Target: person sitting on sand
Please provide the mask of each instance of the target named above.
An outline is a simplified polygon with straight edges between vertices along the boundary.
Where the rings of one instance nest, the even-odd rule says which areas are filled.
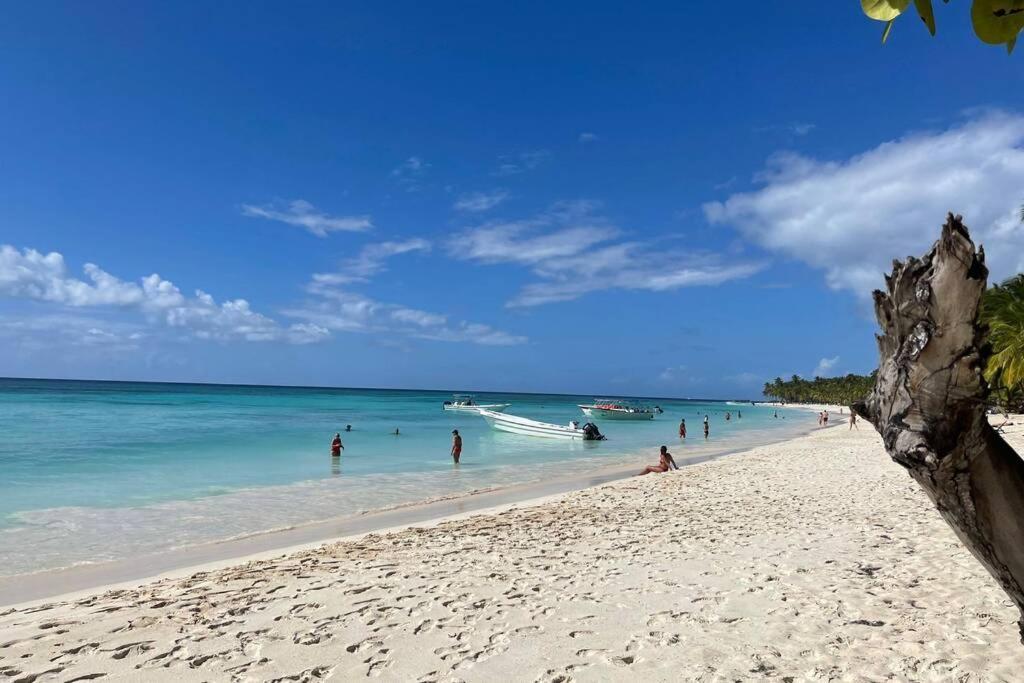
[[[662,473],[667,472],[670,468],[679,469],[672,456],[668,451],[666,446],[661,446],[660,451],[660,457],[659,464],[647,467],[636,476],[640,476],[652,473]]]
[[[331,443],[331,456],[340,456],[341,452],[344,448],[342,441],[340,437],[340,433],[336,433]]]
[[[457,429],[452,431],[453,439],[451,450],[451,455],[453,458],[455,464],[459,464],[462,447],[462,438]]]

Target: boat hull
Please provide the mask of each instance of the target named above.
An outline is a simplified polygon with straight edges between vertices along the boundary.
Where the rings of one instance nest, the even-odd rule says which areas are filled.
[[[496,412],[501,412],[508,408],[511,404],[489,404],[466,406],[468,405],[460,405],[449,404],[442,406],[445,411],[477,412],[480,410],[490,410]]]
[[[654,419],[654,412],[646,411],[636,411],[632,412],[624,410],[613,410],[584,406],[580,406],[583,413],[589,417],[601,420],[621,420],[642,421]]]
[[[585,440],[585,434],[583,429],[550,424],[488,410],[478,410],[479,414],[496,430],[517,434],[542,438],[573,440]]]

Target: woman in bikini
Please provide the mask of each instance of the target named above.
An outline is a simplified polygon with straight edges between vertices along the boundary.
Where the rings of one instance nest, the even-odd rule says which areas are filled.
[[[668,451],[666,446],[661,446],[659,464],[654,466],[649,466],[637,475],[640,476],[652,473],[662,473],[667,472],[670,468],[679,469],[672,456]]]

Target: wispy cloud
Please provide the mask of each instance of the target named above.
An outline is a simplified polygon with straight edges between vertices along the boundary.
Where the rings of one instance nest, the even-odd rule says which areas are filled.
[[[578,142],[585,144],[598,140],[598,136],[594,133],[590,132],[581,132],[578,137]]]
[[[660,382],[670,384],[677,384],[685,379],[687,375],[687,366],[683,365],[673,366],[667,367],[659,373],[657,380]]]
[[[109,320],[105,318],[72,313],[25,316],[0,316],[0,338],[13,340],[20,347],[31,350],[80,348],[98,353],[115,355],[121,353],[139,351],[148,336],[140,325]]]
[[[504,156],[499,159],[499,165],[492,175],[501,176],[507,176],[519,174],[536,168],[548,160],[551,155],[549,151],[545,150],[533,150],[510,156]]]
[[[310,298],[304,304],[285,310],[285,315],[328,330],[347,332],[372,333],[379,337],[400,337],[496,346],[508,346],[527,343],[526,337],[505,332],[483,324],[464,321],[451,322],[447,315],[380,301],[350,290],[349,285],[367,281],[384,270],[387,259],[404,254],[429,251],[432,245],[423,238],[406,239],[366,245],[357,257],[344,262],[337,273],[315,273],[306,287]]]
[[[595,244],[606,241],[618,235],[619,231],[605,220],[593,213],[598,206],[596,202],[582,200],[570,202],[559,202],[546,211],[527,219],[512,221],[491,221],[456,235],[448,244],[450,254],[456,258],[491,263],[509,262],[533,265],[556,258],[573,256]]]
[[[261,206],[246,204],[242,205],[242,215],[281,222],[290,225],[303,228],[314,235],[324,238],[333,232],[360,232],[372,229],[373,225],[369,216],[332,216],[319,211],[310,203],[302,199],[292,201],[284,205],[267,205]]]
[[[831,358],[821,358],[814,370],[811,377],[828,377],[841,358],[838,355]]]
[[[853,290],[865,298],[884,283],[882,277],[892,258],[921,253],[937,238],[947,210],[962,214],[976,239],[984,243],[993,279],[1024,271],[1024,230],[1018,215],[1024,184],[1024,116],[988,111],[946,130],[910,134],[841,161],[828,161],[792,154],[776,155],[757,177],[765,186],[760,190],[732,195],[725,201],[706,204],[704,210],[709,221],[734,226],[750,241],[823,270],[829,287]]]
[[[445,315],[381,301],[331,285],[315,281],[310,283],[309,291],[313,298],[301,306],[284,311],[286,315],[330,330],[414,338],[450,342],[458,342],[492,346],[512,346],[526,343],[528,339],[524,336],[511,334],[484,324],[463,321],[453,322]]]
[[[756,373],[748,372],[741,372],[735,374],[729,375],[725,377],[726,380],[734,384],[749,384],[760,381],[763,381],[761,376]]]
[[[234,299],[218,303],[210,294],[198,289],[192,297],[184,296],[177,286],[155,274],[141,278],[138,282],[124,281],[92,264],[85,264],[83,270],[87,279],[78,279],[68,273],[63,256],[56,252],[45,254],[32,249],[19,250],[4,244],[0,249],[0,296],[33,301],[73,308],[116,308],[140,312],[149,323],[181,331],[198,339],[261,341],[283,340],[295,343],[310,343],[324,338],[328,331],[310,324],[283,328],[272,319],[252,310],[245,299]],[[102,341],[101,329],[97,327],[98,333],[90,333],[95,341]]]
[[[591,292],[612,289],[662,291],[697,285],[712,285],[752,275],[764,266],[758,262],[727,262],[719,255],[706,252],[657,249],[636,241],[612,243],[622,232],[596,212],[600,204],[591,201],[559,202],[549,210],[528,219],[502,222],[492,221],[454,236],[447,246],[453,258],[478,261],[485,264],[514,263],[530,267],[540,280],[526,285],[507,305],[511,307],[525,307],[575,299]]]
[[[431,165],[418,156],[411,156],[392,170],[391,175],[394,179],[408,191],[412,192],[421,189],[421,182]]]
[[[404,240],[375,243],[364,246],[357,257],[344,261],[338,271],[331,273],[318,273],[313,275],[313,283],[318,283],[330,286],[367,281],[372,277],[384,271],[387,260],[399,255],[415,252],[427,252],[432,248],[429,241],[419,238],[412,238]]]
[[[454,204],[453,208],[458,211],[473,213],[485,212],[496,207],[503,202],[509,197],[509,193],[504,190],[493,190],[489,192],[478,192],[461,195]]]
[[[755,130],[759,132],[764,132],[782,134],[786,136],[802,137],[807,135],[817,128],[816,124],[807,122],[789,122],[791,123],[768,125],[770,126],[761,126]]]

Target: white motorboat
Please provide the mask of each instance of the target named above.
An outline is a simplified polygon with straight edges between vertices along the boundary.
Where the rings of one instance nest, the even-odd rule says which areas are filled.
[[[649,420],[654,419],[655,415],[663,412],[659,406],[650,407],[617,400],[605,399],[598,399],[592,404],[584,404],[578,405],[584,414],[595,419],[618,420]]]
[[[580,427],[574,422],[571,427],[547,423],[485,409],[481,409],[477,412],[494,428],[498,430],[512,433],[538,437],[577,440],[596,440],[603,439],[595,429],[591,430]]]
[[[500,412],[508,408],[510,404],[480,404],[475,401],[473,395],[463,394],[455,394],[452,400],[443,402],[443,409],[447,411],[462,411],[475,412],[482,409],[496,412]]]

